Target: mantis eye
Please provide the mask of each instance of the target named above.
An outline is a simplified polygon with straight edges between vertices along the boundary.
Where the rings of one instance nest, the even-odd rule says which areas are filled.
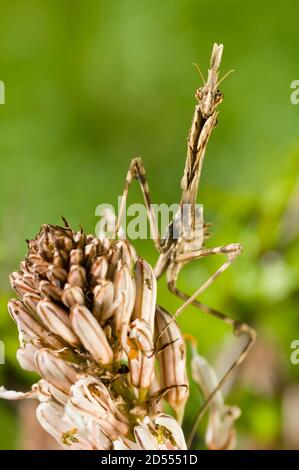
[[[203,94],[201,88],[197,89],[197,90],[195,94],[195,96],[198,101],[202,101],[203,98]]]
[[[223,100],[223,95],[218,89],[215,96],[215,103],[219,103],[220,102]]]

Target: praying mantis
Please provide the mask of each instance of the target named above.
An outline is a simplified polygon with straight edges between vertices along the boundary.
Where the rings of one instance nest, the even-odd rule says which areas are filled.
[[[154,270],[157,280],[165,273],[168,290],[184,302],[175,312],[169,322],[159,334],[157,340],[161,337],[169,326],[173,322],[191,305],[205,313],[215,317],[224,322],[231,327],[235,336],[245,335],[247,340],[239,355],[223,376],[214,390],[202,406],[195,420],[190,439],[192,440],[199,421],[204,412],[211,403],[216,394],[232,376],[236,369],[243,362],[254,343],[256,336],[255,330],[245,323],[236,320],[223,313],[200,302],[198,298],[233,262],[243,250],[241,244],[237,243],[211,248],[204,248],[208,224],[199,224],[196,210],[196,202],[202,167],[207,146],[210,136],[217,123],[218,106],[224,98],[218,88],[220,83],[226,76],[219,80],[219,70],[223,49],[223,45],[214,44],[212,51],[207,79],[205,81],[202,75],[203,85],[196,91],[195,96],[197,101],[187,142],[187,156],[181,186],[182,193],[178,213],[174,216],[162,238],[159,232],[157,219],[153,209],[144,166],[141,158],[134,158],[131,162],[126,179],[115,229],[114,237],[116,237],[120,229],[130,186],[135,179],[139,182],[144,199],[150,226],[152,238],[159,255]],[[213,255],[223,255],[227,258],[218,269],[191,295],[184,292],[177,287],[178,276],[183,267],[192,261]],[[180,216],[185,206],[190,208],[183,224]],[[179,229],[180,237],[173,237],[174,232]]]

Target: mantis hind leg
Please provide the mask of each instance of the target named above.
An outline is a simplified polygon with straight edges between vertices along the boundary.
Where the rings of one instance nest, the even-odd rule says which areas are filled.
[[[204,403],[197,414],[193,424],[189,439],[189,443],[188,447],[190,448],[194,438],[201,418],[211,403],[216,394],[226,383],[233,375],[236,370],[244,360],[248,354],[254,343],[256,338],[256,334],[255,330],[245,323],[236,320],[223,313],[200,302],[197,298],[231,263],[240,253],[240,249],[238,245],[229,245],[226,247],[221,247],[209,250],[198,250],[198,253],[194,252],[189,254],[185,253],[181,261],[187,262],[211,254],[226,253],[228,256],[228,260],[192,295],[187,294],[177,287],[177,275],[169,276],[168,283],[168,290],[185,302],[176,312],[172,317],[173,321],[178,317],[187,306],[192,305],[205,313],[210,315],[226,323],[232,328],[234,335],[238,337],[242,335],[246,335],[247,339],[246,343],[237,357],[223,376],[216,387]],[[176,273],[180,272],[177,269]]]
[[[237,336],[246,335],[248,340],[238,356],[223,376],[216,387],[205,402],[203,403],[194,420],[188,442],[188,448],[190,448],[198,428],[199,423],[203,415],[211,404],[215,395],[227,382],[231,378],[238,367],[240,366],[247,356],[254,343],[256,338],[256,331],[246,324],[233,319],[225,314],[202,303],[194,299],[191,304],[204,312],[213,316],[232,326],[234,335]],[[177,288],[176,285],[169,285],[169,290],[182,300],[187,300],[191,297]]]

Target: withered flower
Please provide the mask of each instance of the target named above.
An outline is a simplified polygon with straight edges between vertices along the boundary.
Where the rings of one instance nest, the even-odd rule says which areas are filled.
[[[208,425],[206,433],[206,444],[209,449],[220,450],[229,450],[234,448],[236,444],[235,422],[239,417],[241,413],[240,409],[234,405],[226,405],[224,399],[222,391],[218,390],[212,400],[210,407]],[[199,355],[195,347],[194,341],[192,347],[192,353],[191,368],[193,380],[197,383],[202,394],[204,400],[208,400],[210,396],[216,388],[219,382],[216,372],[213,368],[203,356]]]
[[[36,372],[43,378],[26,393],[8,391],[1,387],[0,396],[7,399],[35,398],[40,401],[37,411],[37,418],[46,431],[53,435],[64,448],[81,449],[152,448],[174,449],[185,448],[185,441],[179,425],[174,418],[161,414],[161,401],[163,396],[180,416],[188,394],[187,380],[185,373],[185,347],[177,326],[174,322],[161,338],[159,348],[154,348],[155,329],[159,329],[168,314],[156,307],[156,280],[151,267],[145,260],[138,258],[133,248],[127,241],[99,239],[82,231],[75,232],[68,227],[44,225],[34,240],[29,241],[28,253],[19,270],[10,276],[11,285],[19,297],[8,302],[9,311],[19,330],[20,345],[16,358],[25,370]],[[163,359],[171,359],[174,370],[172,374],[163,369]],[[156,372],[157,352],[160,363],[160,375]],[[182,380],[185,385],[183,392],[177,387]],[[167,394],[162,393],[167,386]]]

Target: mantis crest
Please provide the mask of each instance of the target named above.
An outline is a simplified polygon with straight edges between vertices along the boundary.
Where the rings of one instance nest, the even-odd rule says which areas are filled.
[[[229,267],[242,251],[242,246],[238,243],[210,248],[204,246],[209,225],[200,223],[200,218],[196,208],[196,202],[203,161],[210,136],[217,123],[218,107],[224,98],[218,87],[220,83],[225,77],[219,80],[219,70],[223,49],[223,45],[214,44],[207,78],[196,92],[195,97],[197,101],[187,142],[187,156],[181,186],[182,193],[180,203],[180,208],[169,225],[163,237],[159,233],[157,219],[152,207],[150,194],[145,171],[141,158],[134,158],[131,162],[127,175],[114,235],[116,238],[121,227],[121,222],[130,186],[133,181],[137,180],[141,187],[147,211],[153,241],[159,254],[154,270],[157,280],[165,273],[168,289],[183,301],[182,305],[176,311],[169,322],[160,333],[158,339],[162,336],[172,322],[190,305],[197,307],[200,311],[218,318],[230,326],[235,336],[246,336],[247,340],[239,355],[231,365],[209,397],[205,402],[197,415],[190,438],[192,440],[198,423],[203,413],[211,403],[216,393],[223,386],[246,357],[255,340],[256,334],[254,330],[246,324],[236,320],[221,312],[202,303],[198,299],[203,292]],[[177,287],[177,282],[180,271],[187,263],[213,255],[223,255],[226,259],[215,272],[192,294],[185,293]],[[185,206],[189,207],[186,216],[183,221],[181,215]],[[174,234],[179,232],[180,236],[175,238]]]

